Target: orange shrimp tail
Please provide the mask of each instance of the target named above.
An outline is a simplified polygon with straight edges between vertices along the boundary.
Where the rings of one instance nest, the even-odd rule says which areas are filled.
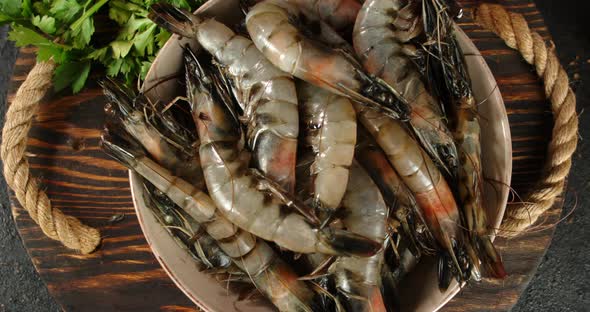
[[[476,240],[481,257],[482,265],[485,269],[485,271],[489,277],[500,279],[506,278],[507,274],[503,262],[499,253],[493,244],[488,236],[479,236]]]

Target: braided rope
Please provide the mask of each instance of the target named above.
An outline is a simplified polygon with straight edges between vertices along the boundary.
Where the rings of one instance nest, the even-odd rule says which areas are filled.
[[[86,226],[74,217],[64,215],[59,209],[53,208],[45,192],[39,189],[37,181],[31,176],[29,163],[25,155],[27,145],[28,133],[32,124],[32,120],[38,109],[39,104],[51,86],[52,76],[56,65],[50,61],[41,63],[35,65],[18,91],[6,114],[6,120],[2,134],[2,143],[0,151],[4,166],[4,173],[8,186],[15,191],[17,199],[35,222],[39,224],[42,230],[48,237],[61,242],[68,248],[79,250],[84,254],[91,253],[98,245],[100,241],[100,233],[96,229]]]
[[[576,149],[578,138],[578,117],[576,113],[576,100],[574,92],[569,86],[569,79],[558,59],[553,47],[548,47],[540,35],[536,32],[532,32],[523,16],[519,14],[507,11],[501,5],[491,4],[481,4],[475,12],[475,19],[482,27],[495,33],[504,40],[508,46],[519,51],[528,63],[535,66],[537,75],[544,80],[546,98],[551,101],[554,123],[551,142],[549,143],[547,159],[542,177],[535,188],[524,198],[523,202],[513,206],[506,210],[500,233],[504,236],[515,236],[537,221],[542,214],[552,207],[557,197],[562,193],[565,181],[570,171],[572,156]]]

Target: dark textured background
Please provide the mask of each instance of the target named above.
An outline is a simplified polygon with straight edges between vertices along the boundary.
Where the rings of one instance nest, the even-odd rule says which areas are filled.
[[[590,27],[588,10],[590,6],[586,1],[563,0],[545,0],[536,2],[554,39],[562,63],[568,66],[569,75],[579,77],[572,83],[577,90],[578,102],[578,110],[581,114],[580,131],[581,140],[570,179],[564,215],[569,215],[557,227],[554,239],[535,276],[513,311],[590,311],[590,306],[590,237],[589,233],[590,225],[590,197],[586,193],[590,188],[590,168],[587,161],[590,156],[590,147],[584,138],[590,138],[590,115],[583,111],[590,106]],[[6,186],[2,178],[0,189],[0,311],[59,311],[59,306],[51,297],[37,274],[14,226],[6,193]],[[6,29],[1,29],[0,34],[0,124],[4,124],[4,113],[6,109],[6,91],[16,57],[16,50],[12,44],[6,41]]]

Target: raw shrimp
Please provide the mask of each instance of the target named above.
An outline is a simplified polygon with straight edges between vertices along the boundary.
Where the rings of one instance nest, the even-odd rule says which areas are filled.
[[[274,65],[296,77],[363,104],[381,108],[389,115],[395,118],[403,120],[407,119],[408,109],[407,105],[399,101],[391,88],[384,83],[368,76],[352,56],[324,45],[305,36],[294,24],[299,18],[301,13],[298,7],[290,3],[283,1],[265,0],[253,6],[246,16],[246,25],[253,42],[258,48]]]
[[[356,159],[368,173],[379,188],[380,189],[386,203],[390,209],[390,216],[399,222],[405,238],[411,243],[412,251],[417,254],[429,249],[433,248],[434,239],[431,234],[425,226],[425,221],[413,195],[390,164],[384,152],[377,144],[364,127],[359,127],[358,136],[358,143],[355,149]]]
[[[283,248],[302,253],[311,253],[315,252],[340,255],[345,254],[373,255],[380,246],[369,239],[347,232],[334,230],[329,228],[318,229],[319,224],[311,224],[301,214],[286,211],[285,202],[279,200],[277,196],[263,192],[260,187],[267,184],[254,171],[248,168],[249,153],[244,149],[242,133],[229,105],[220,101],[216,93],[215,78],[206,73],[192,54],[185,54],[185,62],[189,76],[187,88],[193,91],[188,94],[193,108],[193,114],[201,141],[200,152],[206,183],[211,196],[221,211],[229,220],[243,229],[269,241],[273,241]]]
[[[334,276],[340,299],[347,308],[347,311],[386,311],[380,290],[381,280],[381,270],[383,263],[384,252],[382,250],[370,258],[344,257],[339,257],[329,270]],[[360,167],[358,163],[354,162],[351,168],[350,179],[342,204],[345,215],[342,220],[343,225],[350,231],[370,238],[383,244],[386,237],[386,221],[388,217],[388,210],[378,188],[373,182],[365,170]]]
[[[311,148],[314,158],[310,171],[313,187],[313,206],[319,208],[321,212],[327,209],[331,212],[338,207],[344,195],[349,175],[349,169],[354,156],[354,148],[356,141],[356,115],[353,105],[348,99],[307,83],[303,82],[297,84],[298,92],[301,103],[302,119],[305,126],[305,144]]]
[[[177,144],[173,146],[162,133],[146,120],[146,113],[141,106],[145,107],[145,98],[136,96],[133,91],[123,85],[112,80],[106,80],[101,82],[102,88],[110,103],[106,107],[107,114],[118,120],[123,127],[125,131],[135,138],[148,152],[157,162],[192,183],[198,188],[204,188],[204,180],[197,151],[183,148]],[[190,141],[183,136],[182,140]],[[177,136],[183,135],[178,131]]]
[[[483,173],[481,163],[481,144],[480,140],[481,132],[473,97],[469,97],[457,107],[455,137],[459,148],[460,164],[458,171],[459,182],[458,189],[469,237],[475,250],[468,249],[475,273],[479,276],[479,259],[481,261],[488,274],[496,278],[504,278],[506,274],[501,257],[491,241],[492,231],[488,228],[487,217],[483,205],[482,191],[483,187]]]
[[[325,22],[336,30],[340,31],[353,26],[357,15],[362,5],[356,0],[286,0],[289,2],[299,7],[303,14],[310,19],[318,19]]]
[[[205,50],[215,57],[216,61],[224,70],[224,74],[231,79],[233,90],[244,112],[244,120],[248,126],[247,135],[253,155],[254,165],[272,180],[278,183],[289,192],[294,191],[297,142],[299,127],[296,89],[291,76],[275,67],[256,49],[251,40],[235,34],[230,28],[213,19],[203,19],[188,12],[176,8],[168,4],[153,4],[150,18],[160,25],[185,37],[196,38]]]
[[[420,2],[412,0],[408,1],[396,0],[366,0],[358,16],[353,33],[353,42],[356,52],[364,67],[368,72],[381,78],[400,94],[411,107],[410,122],[422,144],[439,167],[444,169],[449,176],[453,176],[457,166],[457,151],[451,134],[446,125],[440,105],[436,99],[427,91],[421,77],[421,73],[410,57],[416,55],[416,48],[412,45],[405,42],[419,34],[422,30],[419,16],[415,16],[420,10]]]
[[[203,226],[209,235],[215,239],[222,250],[229,256],[233,258],[234,263],[248,275],[259,290],[265,295],[282,311],[314,311],[313,304],[314,293],[303,282],[298,280],[296,275],[275,253],[266,243],[258,239],[253,235],[239,228],[225,218],[216,207],[210,197],[184,180],[174,176],[171,172],[160,166],[147,157],[137,143],[116,134],[104,134],[102,140],[102,146],[105,151],[120,162],[141,175]]]
[[[496,278],[504,278],[506,274],[501,257],[491,241],[492,230],[488,228],[487,217],[483,205],[483,174],[481,160],[481,128],[477,112],[477,107],[473,94],[470,80],[464,60],[462,51],[456,39],[454,31],[455,26],[451,15],[456,13],[448,11],[447,3],[439,0],[426,0],[425,4],[424,17],[427,35],[441,41],[437,44],[433,44],[430,48],[429,60],[431,73],[428,77],[434,81],[430,84],[440,85],[439,90],[441,97],[445,98],[450,106],[449,111],[454,112],[454,136],[459,151],[458,190],[465,223],[472,245],[467,250],[472,262],[474,275],[477,279],[480,274],[480,262],[489,276]]]
[[[147,182],[144,182],[144,197],[146,204],[162,227],[165,228],[177,243],[198,261],[203,264],[204,268],[210,270],[217,269],[217,272],[230,271],[234,274],[235,270],[229,269],[233,262],[229,256],[222,251],[214,239],[206,233],[202,233],[202,226],[191,217],[182,211],[183,210],[168,199],[163,193]]]
[[[457,277],[463,278],[465,274],[464,269],[465,265],[459,262],[456,254],[461,250],[464,242],[463,235],[460,229],[460,218],[459,211],[451,190],[441,173],[420,146],[406,131],[401,123],[385,116],[376,111],[356,105],[356,109],[362,123],[369,131],[386,154],[390,163],[410,190],[414,195],[428,228],[443,249],[447,253],[455,268]]]

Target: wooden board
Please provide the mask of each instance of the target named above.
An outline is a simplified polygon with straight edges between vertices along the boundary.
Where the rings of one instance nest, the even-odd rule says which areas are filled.
[[[34,176],[39,177],[53,204],[67,214],[78,217],[85,223],[99,228],[103,236],[102,246],[92,255],[80,255],[45,237],[12,196],[13,212],[18,228],[34,264],[51,293],[66,311],[111,311],[148,310],[174,311],[191,310],[195,307],[174,285],[155,260],[143,236],[133,209],[126,170],[100,151],[98,144],[104,116],[103,111],[105,100],[97,86],[91,86],[76,96],[54,95],[42,106],[30,134],[28,153]],[[512,187],[517,194],[525,194],[542,168],[552,124],[549,106],[544,99],[542,86],[532,70],[515,51],[509,49],[491,33],[480,29],[471,21],[471,10],[479,1],[461,1],[466,9],[466,16],[460,24],[485,57],[496,78],[506,103],[513,139],[514,170]],[[554,224],[560,213],[562,204],[560,200],[542,219],[545,224],[511,240],[499,239],[498,245],[505,261],[509,277],[503,281],[486,281],[471,284],[445,307],[444,311],[473,311],[508,310],[514,304],[534,273],[552,237]],[[540,14],[532,2],[523,0],[502,1],[511,10],[524,14],[532,28],[548,39],[548,34]],[[17,61],[9,95],[9,102],[35,62],[33,48],[23,48]],[[111,216],[125,214],[124,220],[117,223],[110,223]]]

